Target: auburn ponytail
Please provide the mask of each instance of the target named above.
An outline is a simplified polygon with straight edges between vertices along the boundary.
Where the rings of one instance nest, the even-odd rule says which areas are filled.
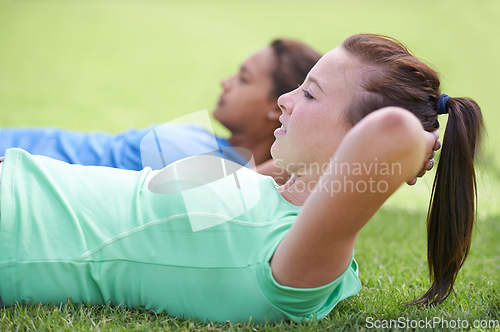
[[[429,290],[421,297],[415,300],[410,304],[438,304],[442,302],[450,295],[458,273],[464,262],[469,252],[473,227],[476,215],[477,196],[476,181],[474,167],[474,158],[481,134],[483,123],[480,107],[473,100],[460,98],[451,98],[446,105],[449,116],[445,132],[436,174],[433,185],[430,205],[427,218],[428,248],[427,252],[431,283]]]
[[[481,134],[483,123],[480,107],[473,100],[461,98],[452,98],[440,93],[440,82],[437,72],[411,54],[400,42],[385,36],[366,34],[358,34],[345,39],[341,46],[350,54],[368,66],[369,70],[363,71],[359,78],[361,88],[357,92],[346,112],[348,120],[354,125],[368,114],[380,108],[388,106],[397,106],[402,107],[413,113],[421,122],[425,130],[431,132],[439,127],[438,114],[448,113],[449,116],[433,186],[427,220],[428,244],[428,263],[431,281],[430,289],[422,296],[408,304],[440,304],[451,294],[458,273],[469,253],[476,208],[476,181],[474,169],[474,158]]]

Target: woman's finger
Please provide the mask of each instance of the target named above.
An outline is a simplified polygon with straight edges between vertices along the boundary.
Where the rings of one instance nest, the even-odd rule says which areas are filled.
[[[438,139],[435,143],[433,149],[435,151],[439,150],[441,147],[441,141]]]
[[[435,162],[434,158],[431,158],[429,159],[425,162],[424,167],[423,169],[427,171],[431,170],[435,164]]]
[[[409,181],[407,181],[407,184],[411,186],[415,184],[416,184],[417,180],[416,176],[415,178],[414,178]]]

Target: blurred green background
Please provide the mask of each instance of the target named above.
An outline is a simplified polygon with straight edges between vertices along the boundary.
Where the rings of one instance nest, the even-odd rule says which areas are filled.
[[[55,1],[0,1],[0,126],[55,126],[78,130],[119,132],[130,127],[142,127],[170,120],[180,115],[204,109],[212,110],[221,92],[220,80],[236,71],[248,55],[278,37],[295,38],[310,44],[320,51],[326,52],[335,47],[347,36],[361,32],[386,34],[401,40],[419,57],[423,58],[442,74],[442,91],[452,96],[470,96],[482,106],[488,133],[479,166],[479,219],[477,231],[494,244],[500,235],[500,155],[495,149],[500,146],[500,117],[495,100],[499,88],[500,66],[500,1],[429,0],[411,1],[396,0],[308,1],[254,0],[250,1],[218,0],[155,1],[151,0]],[[418,210],[418,233],[425,234],[425,214],[432,178],[428,175],[412,188],[405,186],[388,203],[388,207],[411,213]],[[487,269],[498,282],[500,248],[493,244],[485,253],[491,263]],[[368,248],[369,230],[359,240]],[[396,252],[403,246],[416,246],[396,241]],[[426,274],[423,258],[420,270]],[[391,226],[388,220],[381,232]],[[420,244],[425,248],[425,240],[422,235]],[[470,255],[483,255],[474,251],[474,245]],[[223,128],[216,126],[218,133],[224,133]]]
[[[221,78],[234,72],[247,55],[278,37],[298,38],[325,52],[337,46],[345,37],[358,32],[367,32],[387,34],[401,40],[420,57],[426,60],[442,74],[443,91],[453,96],[472,96],[482,106],[489,124],[495,124],[494,99],[499,74],[500,42],[500,1],[477,1],[387,1],[360,0],[348,1],[282,1],[272,0],[236,1],[230,0],[146,1],[74,1],[0,1],[0,105],[2,125],[53,125],[85,130],[107,130],[118,131],[131,126],[145,126],[153,122],[161,122],[180,114],[213,107],[221,90],[218,84]],[[490,139],[494,141],[500,137],[495,130],[490,130]]]
[[[500,142],[500,117],[495,101],[500,73],[500,0],[467,1],[461,0],[437,0],[404,1],[400,0],[304,1],[255,0],[251,1],[215,0],[160,1],[156,0],[110,0],[10,1],[0,0],[0,126],[55,126],[84,131],[105,131],[118,132],[130,127],[142,127],[170,120],[180,115],[204,109],[212,110],[221,92],[220,80],[236,71],[243,60],[251,53],[278,37],[294,38],[307,42],[322,52],[327,52],[352,33],[365,32],[386,34],[401,40],[418,56],[424,59],[442,74],[442,91],[452,96],[470,96],[482,106],[487,127],[484,152],[481,156],[484,190],[496,207],[500,206],[499,193],[491,182],[500,178],[500,154],[495,151]],[[224,134],[224,129],[216,124],[216,132]]]

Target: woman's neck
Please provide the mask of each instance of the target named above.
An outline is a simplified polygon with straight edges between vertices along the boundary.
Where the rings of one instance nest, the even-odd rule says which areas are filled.
[[[295,175],[292,175],[288,182],[284,185],[278,188],[278,190],[285,199],[289,202],[295,205],[300,206],[304,206],[305,202],[313,190],[319,179],[318,176],[314,177],[307,175],[303,175],[299,176]]]

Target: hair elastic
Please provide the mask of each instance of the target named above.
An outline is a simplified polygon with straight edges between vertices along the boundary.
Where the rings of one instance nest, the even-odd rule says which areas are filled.
[[[443,114],[448,114],[448,111],[446,107],[446,104],[451,97],[445,94],[441,94],[439,97],[439,98],[436,105],[436,110],[438,114],[438,115]]]

